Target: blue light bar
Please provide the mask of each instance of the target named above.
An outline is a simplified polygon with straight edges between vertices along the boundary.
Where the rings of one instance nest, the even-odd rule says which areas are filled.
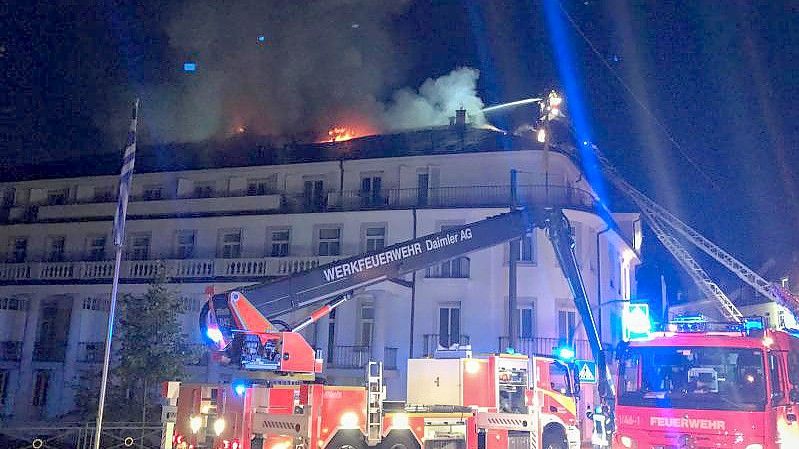
[[[756,331],[763,331],[765,328],[763,317],[747,317],[743,324],[745,332]]]
[[[673,318],[670,322],[672,324],[691,324],[706,323],[708,322],[707,318],[702,315],[684,315]]]
[[[183,68],[184,72],[195,72],[197,67],[196,68],[196,63],[192,62],[186,62],[183,64]]]

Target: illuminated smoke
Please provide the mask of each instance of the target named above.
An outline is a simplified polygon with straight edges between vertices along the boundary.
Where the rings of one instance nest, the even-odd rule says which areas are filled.
[[[481,125],[486,122],[481,111],[484,105],[482,101],[477,94],[477,80],[480,74],[477,70],[465,67],[454,70],[448,74],[435,79],[427,79],[417,91],[409,89],[402,89],[394,94],[384,115],[384,123],[386,128],[390,130],[396,130],[448,124],[456,109],[464,108],[469,116],[473,125]]]
[[[140,132],[142,141],[193,141],[237,135],[242,128],[247,134],[284,136],[304,140],[316,140],[327,137],[327,131],[336,126],[354,127],[357,135],[445,124],[459,106],[466,108],[472,123],[480,124],[484,120],[479,110],[484,105],[476,94],[477,70],[461,68],[412,88],[402,88],[409,64],[407,53],[392,33],[392,22],[405,11],[408,1],[339,0],[287,1],[244,0],[237,2],[221,2],[217,0],[192,0],[171,11],[165,31],[174,60],[174,71],[161,82],[144,87],[138,92],[142,97]],[[129,92],[119,92],[119,119],[110,127],[106,116],[100,117],[100,125],[114,134],[124,136]],[[195,72],[183,72],[185,61],[196,63]]]

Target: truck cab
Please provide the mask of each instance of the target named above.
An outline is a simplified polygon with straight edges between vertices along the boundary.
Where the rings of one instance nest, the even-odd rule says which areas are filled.
[[[671,324],[667,332],[659,332],[642,341],[633,341],[619,353],[618,391],[616,409],[616,432],[612,447],[630,449],[736,448],[745,449],[785,449],[799,447],[799,337],[789,332],[747,328],[739,324],[716,329],[710,324],[694,323],[689,326]]]

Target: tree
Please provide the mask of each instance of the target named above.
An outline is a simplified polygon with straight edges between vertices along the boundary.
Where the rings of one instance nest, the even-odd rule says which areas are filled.
[[[189,341],[180,324],[179,316],[183,311],[183,306],[176,294],[168,288],[165,270],[161,269],[144,294],[139,296],[128,294],[123,296],[118,303],[117,325],[112,346],[113,350],[112,365],[110,369],[104,416],[108,421],[144,421],[160,418],[158,390],[162,382],[170,380],[181,380],[185,375],[185,366],[197,362],[198,352]],[[96,372],[85,372],[75,401],[78,414],[85,418],[95,418],[100,379],[100,366]]]

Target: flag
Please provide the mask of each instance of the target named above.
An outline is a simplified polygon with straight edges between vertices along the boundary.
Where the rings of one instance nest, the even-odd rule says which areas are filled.
[[[131,122],[124,151],[119,183],[118,199],[118,203],[114,219],[113,236],[114,245],[118,247],[122,246],[124,242],[124,232],[125,222],[128,200],[134,167],[136,147],[137,114],[140,100],[136,99],[133,106]]]

